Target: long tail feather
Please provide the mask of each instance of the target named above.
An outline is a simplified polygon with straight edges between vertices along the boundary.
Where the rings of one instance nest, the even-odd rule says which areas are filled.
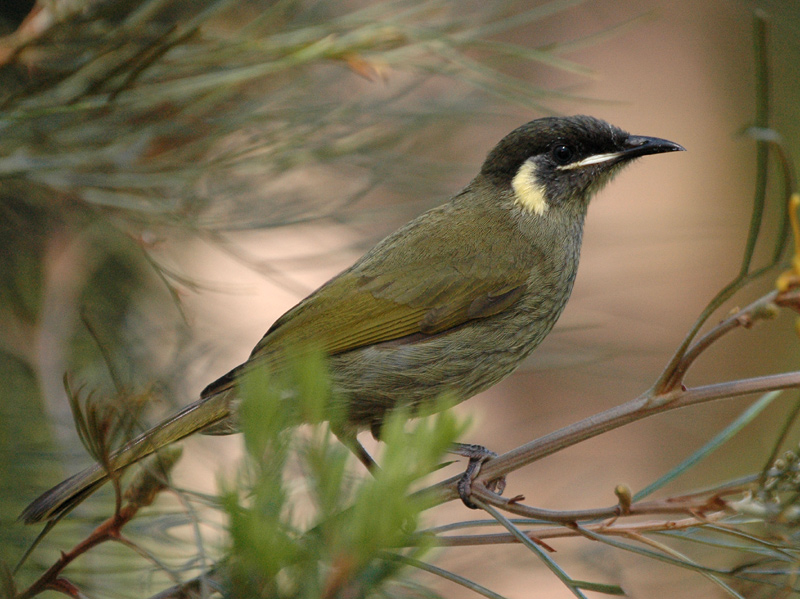
[[[118,471],[152,454],[161,448],[180,440],[191,434],[220,422],[229,415],[231,390],[227,389],[221,392],[202,399],[188,406],[167,420],[140,435],[115,452],[111,457],[110,462],[112,471]],[[28,524],[49,520],[69,511],[110,479],[105,468],[98,463],[67,479],[44,493],[27,506],[20,516],[21,520]]]

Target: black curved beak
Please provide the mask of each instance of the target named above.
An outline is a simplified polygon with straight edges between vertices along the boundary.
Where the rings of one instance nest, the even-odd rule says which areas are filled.
[[[677,151],[685,151],[685,148],[674,142],[659,138],[654,137],[636,136],[630,135],[625,143],[626,148],[620,153],[620,157],[631,158],[648,155]]]

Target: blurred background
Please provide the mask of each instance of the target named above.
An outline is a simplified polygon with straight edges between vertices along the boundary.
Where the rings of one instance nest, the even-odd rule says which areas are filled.
[[[90,461],[80,449],[61,382],[66,370],[83,386],[156,401],[155,417],[192,400],[206,384],[242,361],[277,317],[403,222],[444,200],[469,182],[489,149],[512,128],[544,114],[589,113],[637,134],[668,138],[689,151],[635,163],[597,197],[589,210],[579,273],[571,301],[553,333],[515,375],[455,409],[476,421],[466,440],[502,452],[645,392],[654,382],[700,311],[740,268],[755,184],[755,143],[741,133],[755,117],[753,10],[765,10],[769,28],[772,123],[796,154],[799,14],[788,3],[712,1],[465,2],[251,2],[200,2],[191,11],[156,2],[43,2],[20,28],[25,3],[8,3],[0,66],[0,263],[2,267],[0,385],[0,537],[3,559],[13,564],[35,532],[15,522],[16,514],[35,496]],[[617,483],[638,490],[691,454],[753,401],[749,397],[678,411],[633,424],[542,460],[509,477],[508,492],[544,508],[575,509],[614,504]],[[711,596],[722,592],[699,576],[581,541],[556,542],[558,561],[575,577],[620,583],[631,597],[668,598]],[[796,369],[799,345],[790,315],[732,335],[703,356],[686,381],[695,385]],[[572,596],[530,553],[515,546],[442,551],[436,564],[462,573],[509,598]],[[675,493],[762,468],[789,407],[788,393],[731,443],[664,491]],[[174,477],[175,485],[213,493],[217,478],[236,463],[242,441],[236,437],[189,439]],[[780,212],[780,184],[774,183],[757,259],[766,260]],[[421,573],[420,580],[445,597],[464,597],[464,590]],[[435,509],[430,522],[471,517],[459,503]],[[771,288],[771,279],[745,289],[730,306],[743,305]],[[146,590],[115,588],[109,595],[142,596]],[[56,536],[40,559],[45,565],[58,548]]]

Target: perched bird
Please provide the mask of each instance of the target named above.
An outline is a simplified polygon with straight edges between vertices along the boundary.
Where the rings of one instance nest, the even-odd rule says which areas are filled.
[[[288,348],[312,345],[327,354],[331,384],[345,414],[333,432],[367,464],[373,463],[355,437],[360,430],[371,429],[376,436],[387,413],[399,406],[427,407],[444,394],[461,402],[507,377],[549,333],[569,298],[578,266],[584,220],[591,197],[625,165],[640,156],[683,150],[680,145],[663,139],[632,135],[595,117],[544,117],[521,126],[504,137],[489,153],[477,176],[447,203],[431,209],[382,240],[351,267],[337,275],[279,318],[261,339],[246,362],[206,387],[199,400],[128,443],[111,456],[114,469],[120,469],[192,433],[226,434],[236,432],[237,380],[250,369],[280,369]],[[69,478],[31,503],[20,517],[28,523],[51,519],[71,508],[109,479],[103,468],[97,464]]]

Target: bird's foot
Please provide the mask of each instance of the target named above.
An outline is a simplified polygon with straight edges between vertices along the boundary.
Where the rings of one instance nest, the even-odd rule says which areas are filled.
[[[497,454],[480,445],[456,443],[450,451],[455,454],[469,458],[469,462],[466,470],[459,481],[457,487],[458,492],[465,506],[471,509],[479,509],[471,500],[472,484],[480,472],[482,466],[485,462],[497,457]],[[490,491],[502,495],[506,485],[505,475],[492,480],[487,483],[486,488]]]

